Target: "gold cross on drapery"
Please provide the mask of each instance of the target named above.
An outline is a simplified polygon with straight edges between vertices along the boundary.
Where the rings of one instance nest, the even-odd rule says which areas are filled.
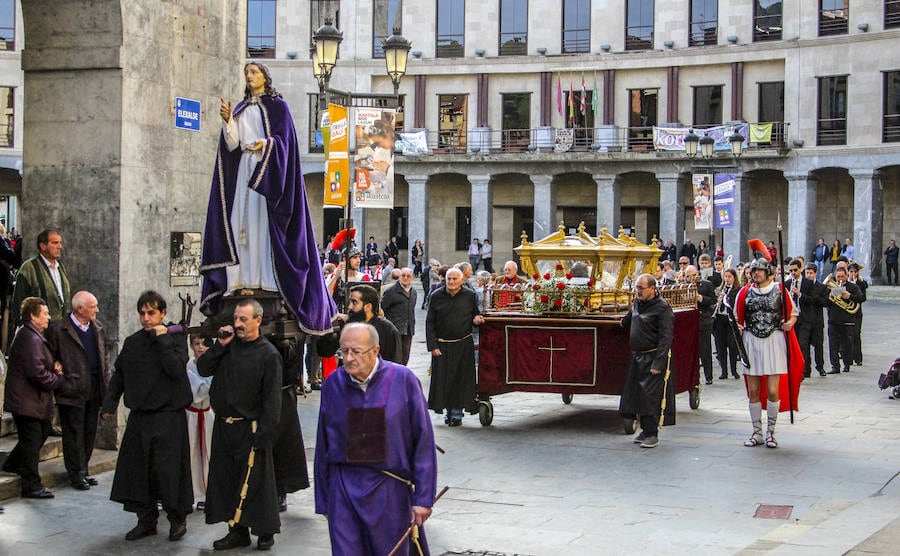
[[[553,353],[557,351],[567,351],[567,348],[563,347],[554,347],[553,342],[553,336],[550,337],[550,346],[538,346],[537,349],[550,352],[549,369],[549,378],[550,382],[553,382]]]

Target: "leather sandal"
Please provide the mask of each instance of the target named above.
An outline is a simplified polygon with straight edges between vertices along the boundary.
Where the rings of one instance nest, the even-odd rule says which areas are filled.
[[[764,443],[762,436],[759,434],[753,434],[748,440],[744,442],[744,447],[753,447],[763,445]]]
[[[773,433],[768,433],[765,442],[766,447],[768,448],[772,448],[773,449],[778,447],[778,444],[774,437]]]

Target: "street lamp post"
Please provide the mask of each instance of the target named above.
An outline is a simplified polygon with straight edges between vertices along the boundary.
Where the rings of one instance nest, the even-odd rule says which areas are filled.
[[[332,72],[337,62],[338,48],[342,40],[342,32],[335,27],[331,19],[326,19],[324,24],[313,34],[313,44],[309,50],[313,66],[313,73],[319,84],[320,92],[324,91],[326,110],[330,99],[329,85]],[[392,35],[385,40],[382,46],[384,51],[387,74],[392,79],[394,97],[399,108],[399,86],[401,78],[405,75],[411,44],[399,33],[399,29],[395,28]],[[352,202],[352,189],[355,179],[351,160],[351,168],[349,174],[348,194],[345,210],[345,218],[342,226],[347,232],[343,258],[345,267],[344,284],[348,289],[349,275],[350,230],[353,226],[351,216]],[[345,291],[344,300],[349,298],[348,291]]]

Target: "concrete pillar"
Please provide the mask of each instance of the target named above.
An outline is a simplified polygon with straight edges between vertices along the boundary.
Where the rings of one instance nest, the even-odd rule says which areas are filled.
[[[684,216],[685,212],[684,189],[684,180],[680,174],[656,175],[659,182],[659,193],[660,223],[659,238],[665,242],[671,239],[679,248],[684,242]]]
[[[468,180],[471,186],[471,236],[476,237],[482,240],[486,238],[492,239],[493,207],[493,186],[490,181],[490,175],[469,175]]]
[[[110,339],[117,343],[140,328],[134,303],[143,290],[156,289],[168,300],[169,319],[177,320],[180,314],[179,293],[200,297],[200,286],[170,287],[170,232],[203,232],[220,128],[219,97],[237,102],[243,95],[242,65],[245,54],[246,2],[199,1],[191,3],[150,0],[46,0],[21,2],[27,48],[21,53],[25,87],[23,180],[21,228],[26,238],[25,256],[32,256],[35,235],[48,224],[59,228],[64,238],[63,262],[67,267],[74,291],[85,288],[97,296]],[[201,101],[200,131],[175,129],[175,96]],[[107,448],[115,446],[117,431],[107,424],[102,427],[97,445]],[[194,324],[202,318],[195,310]]]
[[[351,208],[350,213],[350,217],[353,222],[353,226],[357,231],[356,245],[363,249],[369,236],[374,234],[379,242],[381,239],[378,234],[370,233],[366,226],[366,209],[359,207],[354,204]]]
[[[408,210],[408,236],[410,243],[410,250],[416,239],[421,239],[425,248],[425,264],[427,268],[427,261],[430,257],[428,237],[428,175],[410,175],[404,175],[408,184],[409,197]],[[413,266],[410,256],[409,267]]]
[[[557,231],[558,227],[558,223],[556,218],[557,210],[556,186],[553,182],[553,176],[549,175],[532,175],[531,180],[534,186],[534,237],[528,239],[531,241],[539,240]]]
[[[750,256],[747,242],[749,231],[750,188],[750,179],[739,173],[735,178],[735,184],[733,214],[734,227],[724,229],[724,249],[727,256],[732,254],[734,266],[739,261],[748,261]]]
[[[854,251],[854,260],[863,265],[862,275],[871,277],[873,283],[882,283],[883,279],[882,266],[883,240],[883,187],[881,174],[870,169],[850,169],[850,175],[854,181],[854,231],[853,235]]]
[[[617,181],[617,176],[604,174],[593,174],[593,178],[597,185],[597,217],[596,228],[598,231],[605,226],[610,233],[615,233],[618,229],[621,222],[621,186]]]
[[[786,251],[782,258],[788,256],[794,257],[801,255],[810,261],[810,255],[816,242],[817,188],[817,179],[808,173],[803,175],[785,176],[788,182],[788,205],[786,213],[790,214],[790,219],[786,237],[787,238]],[[781,222],[785,223],[785,217],[783,213]]]

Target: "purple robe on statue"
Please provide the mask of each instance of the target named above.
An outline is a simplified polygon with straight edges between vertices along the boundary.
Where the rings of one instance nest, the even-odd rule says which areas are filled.
[[[322,388],[314,468],[315,480],[315,511],[328,517],[332,551],[334,555],[381,555],[389,553],[411,524],[411,506],[432,507],[435,498],[437,466],[433,430],[421,384],[409,368],[379,358],[377,368],[364,393],[341,367],[326,380]],[[376,415],[381,415],[381,407],[384,411],[384,443],[367,442],[362,451],[366,454],[382,453],[384,461],[368,463],[348,463],[348,436],[354,429],[347,424],[355,410],[372,409]],[[411,481],[415,488],[385,474],[384,470]],[[418,552],[409,544],[397,554],[412,554]],[[420,527],[420,542],[424,552],[428,554],[424,533]],[[373,430],[375,439],[379,436],[377,430]]]
[[[282,98],[262,94],[258,104],[262,116],[266,142],[260,161],[250,176],[249,187],[266,198],[268,213],[268,228],[276,281],[280,294],[302,330],[317,335],[332,331],[331,317],[336,313],[336,306],[326,289],[307,203],[305,186],[301,169],[298,141],[288,105]],[[230,290],[225,268],[239,263],[230,217],[233,206],[242,150],[228,151],[223,132],[220,137],[212,183],[204,237],[201,270],[203,277],[201,310],[206,314],[217,314],[221,307],[221,296]],[[234,115],[238,115],[254,102],[242,101],[235,106]]]

